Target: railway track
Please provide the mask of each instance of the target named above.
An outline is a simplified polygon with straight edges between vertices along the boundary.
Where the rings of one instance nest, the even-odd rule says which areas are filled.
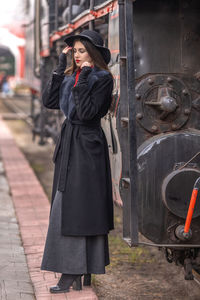
[[[14,120],[19,119],[24,121],[28,124],[32,131],[33,135],[33,140],[37,134],[41,139],[39,143],[42,144],[48,142],[51,144],[56,142],[60,127],[63,120],[63,116],[57,112],[53,112],[53,122],[52,119],[52,112],[46,116],[42,116],[41,104],[39,100],[35,99],[33,103],[30,96],[21,96],[23,97],[4,98],[0,99],[3,105],[6,109],[3,108],[1,113],[4,120]]]
[[[31,100],[29,96],[23,96],[21,97],[5,98],[1,98],[1,100],[3,103],[3,105],[11,112],[3,112],[2,114],[4,119],[21,119],[25,121],[30,127],[33,127],[33,124],[30,112],[31,112]]]

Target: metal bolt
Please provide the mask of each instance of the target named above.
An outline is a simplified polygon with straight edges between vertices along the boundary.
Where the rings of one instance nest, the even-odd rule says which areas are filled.
[[[152,131],[155,132],[159,129],[158,128],[156,125],[153,125],[151,128]]]
[[[172,130],[176,130],[177,129],[177,125],[176,124],[172,124]]]
[[[121,127],[126,128],[128,127],[129,120],[130,119],[126,117],[122,117],[121,120]]]
[[[149,77],[148,82],[151,86],[154,82],[151,77],[150,79]]]
[[[137,119],[142,119],[143,118],[143,114],[142,113],[138,113],[136,116]]]
[[[189,239],[190,235],[191,234],[187,233],[183,232],[183,236],[185,239]]]
[[[171,77],[168,77],[167,80],[170,84],[173,80]]]
[[[140,94],[136,94],[136,99],[139,100],[141,99],[141,95]]]
[[[191,114],[190,113],[190,108],[189,110],[188,108],[184,110],[184,114],[187,115]]]
[[[187,89],[186,91],[185,89],[181,92],[185,95],[188,95]]]

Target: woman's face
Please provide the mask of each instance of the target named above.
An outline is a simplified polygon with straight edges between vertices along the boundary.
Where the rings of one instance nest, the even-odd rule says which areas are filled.
[[[73,49],[74,54],[74,58],[75,62],[78,67],[82,67],[81,66],[84,62],[88,62],[92,64],[93,64],[92,60],[87,51],[85,47],[80,41],[76,41],[74,44]]]

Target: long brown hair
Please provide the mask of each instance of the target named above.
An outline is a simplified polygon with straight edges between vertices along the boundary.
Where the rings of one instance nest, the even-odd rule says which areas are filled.
[[[74,44],[76,41],[80,41],[85,47],[95,66],[96,66],[102,70],[106,70],[107,71],[112,75],[112,74],[109,69],[103,58],[103,57],[97,47],[96,47],[89,41],[85,39],[79,38],[81,39],[75,39]],[[67,75],[70,75],[74,73],[78,68],[75,62],[74,57],[74,53],[72,50],[72,62],[70,67],[66,68],[65,72],[63,72]]]

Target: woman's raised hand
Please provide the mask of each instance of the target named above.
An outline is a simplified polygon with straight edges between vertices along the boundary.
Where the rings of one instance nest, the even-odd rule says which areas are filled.
[[[68,46],[63,49],[61,54],[59,55],[59,59],[57,68],[55,69],[56,73],[60,74],[58,75],[63,75],[66,68],[67,61],[66,58],[66,54],[73,48]]]
[[[82,66],[81,64],[81,69],[86,66],[88,67],[92,67],[92,64],[90,62],[84,61],[86,62],[83,62]]]
[[[66,47],[62,50],[62,53],[67,54],[71,49],[72,51],[72,47],[68,46]]]

